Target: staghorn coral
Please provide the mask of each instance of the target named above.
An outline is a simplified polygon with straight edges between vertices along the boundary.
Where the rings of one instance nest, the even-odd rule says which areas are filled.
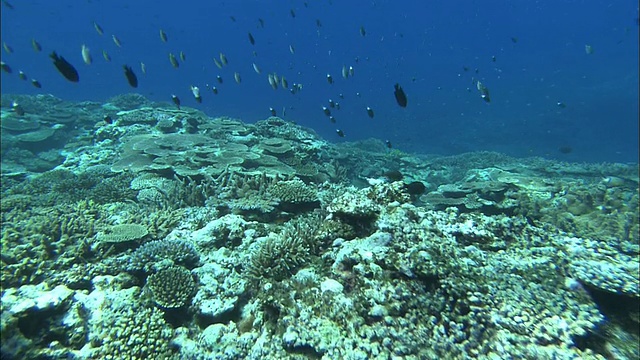
[[[195,282],[189,270],[180,266],[173,266],[168,268],[162,269],[148,277],[146,285],[154,302],[160,307],[166,309],[171,309],[180,308],[188,304],[195,292],[196,288]]]

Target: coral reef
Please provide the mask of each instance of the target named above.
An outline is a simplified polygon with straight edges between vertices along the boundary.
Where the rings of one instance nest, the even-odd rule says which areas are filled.
[[[376,140],[331,144],[319,138],[313,131],[275,117],[249,124],[228,117],[210,118],[197,110],[152,103],[136,94],[118,96],[107,103],[68,103],[50,96],[22,97],[2,94],[2,297],[0,337],[2,358],[45,359],[311,359],[590,359],[637,358],[640,296],[638,166],[626,164],[572,164],[536,158],[516,159],[496,153],[478,152],[446,157],[410,155]],[[40,149],[37,145],[36,132],[56,128],[51,140],[64,128],[66,135]],[[5,109],[15,98],[23,104],[28,116],[17,117]],[[111,124],[101,121],[106,113],[114,119]]]

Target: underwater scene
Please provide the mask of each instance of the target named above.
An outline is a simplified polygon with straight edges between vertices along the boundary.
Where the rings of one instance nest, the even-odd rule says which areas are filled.
[[[640,359],[640,251],[638,137],[638,3],[630,1],[395,1],[385,0],[87,1],[0,0],[1,20],[1,324],[1,359],[351,359]]]

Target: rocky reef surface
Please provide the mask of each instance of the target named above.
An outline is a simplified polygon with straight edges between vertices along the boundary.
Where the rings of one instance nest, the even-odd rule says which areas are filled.
[[[122,95],[104,103],[68,103],[50,96],[2,96],[2,278],[1,335],[3,359],[498,359],[638,359],[638,330],[640,326],[638,164],[575,164],[535,158],[516,159],[495,153],[481,152],[445,157],[408,154],[388,148],[378,139],[332,145],[310,130],[275,117],[249,124],[230,118],[211,118],[198,111],[149,102],[139,95]],[[9,109],[13,100],[20,103],[26,113],[20,116]]]

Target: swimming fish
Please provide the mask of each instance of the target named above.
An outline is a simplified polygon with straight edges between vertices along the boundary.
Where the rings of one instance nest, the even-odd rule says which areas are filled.
[[[53,59],[54,65],[59,72],[68,80],[72,82],[79,82],[79,75],[77,71],[74,66],[69,63],[64,57],[57,55],[55,51],[50,54],[50,58]]]
[[[196,86],[192,86],[194,85],[190,86],[191,91],[195,99],[198,103],[202,103],[202,98],[200,94],[200,89]]]
[[[273,74],[269,73],[271,74],[268,74],[268,81],[272,88],[275,90],[278,88],[278,83],[275,78]]]
[[[4,72],[8,73],[12,73],[12,70],[10,66],[4,62],[2,62],[4,61],[0,62],[0,67]]]
[[[333,79],[331,75],[329,74],[328,73],[326,77],[329,84],[333,84]]]
[[[146,75],[146,67],[145,63],[141,62],[140,61],[140,65],[142,73]]]
[[[14,112],[19,116],[23,116],[25,113],[24,108],[19,104],[15,101],[13,101],[11,107]]]
[[[258,74],[262,73],[261,72],[258,66],[254,63],[252,64],[254,71]]]
[[[292,18],[295,18],[296,16],[296,14],[294,10],[292,9],[290,9],[290,14]]]
[[[39,52],[42,50],[42,46],[34,39],[32,37],[32,39],[31,43],[34,50],[34,51]]]
[[[329,116],[329,119],[331,123],[336,123],[336,120],[334,116]]]
[[[121,43],[119,39],[114,35],[112,35],[113,42],[114,42],[117,47],[121,47]]]
[[[585,53],[589,55],[593,54],[594,51],[592,46],[590,45],[585,45]]]
[[[343,65],[341,72],[343,78],[347,79],[349,75],[348,70],[346,66],[347,65]]]
[[[374,117],[374,112],[372,108],[370,107],[366,107],[366,110],[369,117],[372,118]]]
[[[41,83],[37,80],[36,79],[32,79],[31,82],[33,86],[37,88],[41,88],[42,87]]]
[[[105,49],[104,51],[103,49],[102,53],[103,57],[105,60],[105,61],[109,62],[111,61],[111,57],[110,56]]]
[[[180,60],[183,62],[187,61],[186,60],[186,56],[183,51],[180,51],[179,56]]]
[[[331,112],[330,111],[327,107],[323,106],[322,108],[323,112],[326,116],[331,116]]]
[[[14,6],[7,1],[6,0],[2,0],[2,2],[5,6],[6,7],[9,9],[13,10],[14,8]]]
[[[364,36],[366,35],[366,31],[364,27],[365,26],[361,26],[359,31],[360,31],[361,36],[365,37]]]
[[[269,109],[271,116],[276,116],[276,110],[272,107],[269,108]]]
[[[335,108],[336,105],[335,102],[331,99],[328,100],[329,107],[334,108]]]
[[[336,132],[339,137],[344,137],[345,135],[343,131],[339,129],[336,129]]]
[[[27,75],[21,70],[19,70],[18,75],[18,77],[22,80],[27,80]]]
[[[258,22],[259,22],[261,28],[264,28],[264,20],[262,18],[258,18]]]
[[[351,66],[349,66],[348,72],[350,77],[353,77],[354,75],[354,68]]]
[[[228,62],[226,55],[222,53],[219,54],[221,64],[224,66],[225,66],[229,63]]]
[[[124,72],[128,82],[131,87],[136,88],[137,88],[138,84],[138,80],[137,77],[133,71],[132,68],[126,65],[123,65]]]
[[[220,69],[222,69],[223,66],[222,63],[221,63],[215,58],[213,58],[213,60],[216,66]]]
[[[82,57],[84,62],[88,65],[90,65],[92,62],[92,57],[91,57],[89,48],[86,45],[82,44],[81,51]]]
[[[168,40],[167,34],[161,29],[159,30],[159,34],[161,41],[166,43]]]
[[[218,90],[217,87],[213,86],[212,88],[212,92],[216,95],[218,94]]]
[[[169,53],[169,60],[171,64],[174,68],[178,68],[179,66],[179,64],[174,54],[173,53]]]
[[[113,123],[113,118],[109,115],[108,114],[104,116],[103,121],[107,124],[109,125]]]
[[[181,102],[179,98],[176,95],[172,94],[171,97],[173,102],[177,107],[180,111],[180,106]]]
[[[251,44],[251,45],[255,45],[255,40],[252,34],[251,33],[250,31],[248,34],[248,36],[249,40]]]
[[[234,78],[236,82],[236,83],[240,84],[241,82],[241,78],[239,73],[237,72],[234,73]]]
[[[385,145],[388,146],[386,147],[390,149],[392,148],[392,144],[390,140],[385,140]]]
[[[3,42],[3,47],[5,51],[9,54],[12,54],[13,52],[13,48],[10,46],[5,42]]]
[[[283,75],[280,80],[281,80],[281,84],[284,89],[287,89],[288,87],[288,83],[285,77]]]
[[[93,24],[96,31],[99,35],[103,35],[104,32],[103,31],[102,27],[94,21]]]
[[[406,107],[407,105],[407,98],[405,93],[401,86],[397,83],[394,86],[394,94],[397,104],[402,107]]]
[[[487,87],[483,85],[480,81],[477,81],[477,82],[476,86],[481,95],[481,97],[484,101],[488,103],[491,101],[490,98],[489,91]]]
[[[294,49],[293,45],[289,45],[289,50],[291,54],[295,54],[295,47]]]

